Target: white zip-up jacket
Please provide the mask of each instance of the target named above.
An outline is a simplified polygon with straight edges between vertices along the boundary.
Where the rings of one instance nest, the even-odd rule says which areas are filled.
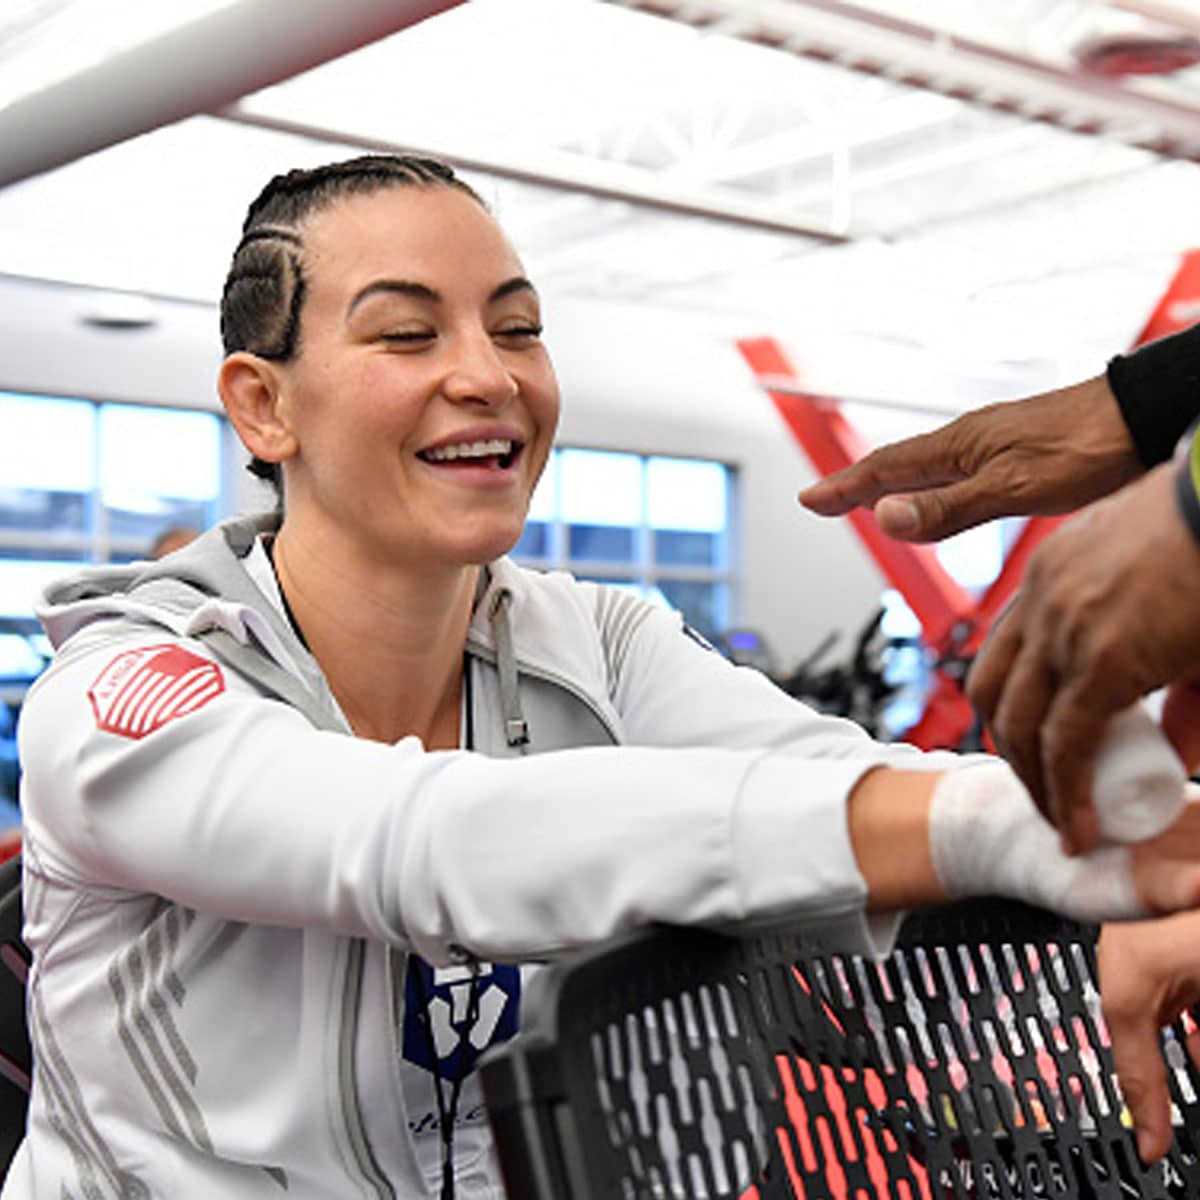
[[[454,1077],[489,1043],[514,1031],[522,964],[651,921],[721,925],[797,913],[849,925],[854,948],[871,949],[862,881],[847,834],[846,796],[863,773],[882,760],[943,767],[946,760],[873,743],[853,724],[812,713],[753,671],[734,667],[684,633],[679,617],[615,590],[492,563],[468,635],[462,751],[428,753],[415,737],[390,746],[352,738],[320,671],[288,624],[259,535],[271,527],[265,519],[227,523],[163,563],[94,569],[49,590],[42,618],[58,654],[28,695],[21,720],[26,936],[35,956],[28,989],[35,1072],[28,1135],[7,1178],[3,1198],[369,1198],[437,1195],[442,1149],[434,1072],[448,1098]],[[463,1088],[452,1142],[460,1200],[502,1196],[474,1077]]]

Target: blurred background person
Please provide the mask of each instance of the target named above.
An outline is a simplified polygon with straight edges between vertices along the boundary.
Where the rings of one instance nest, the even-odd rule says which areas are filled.
[[[175,551],[188,545],[200,535],[200,531],[191,527],[183,526],[174,526],[166,529],[155,538],[150,547],[148,557],[152,560],[158,560]]]

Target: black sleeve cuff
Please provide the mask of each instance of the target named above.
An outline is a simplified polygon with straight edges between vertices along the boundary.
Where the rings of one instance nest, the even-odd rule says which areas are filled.
[[[1130,354],[1114,357],[1107,366],[1107,379],[1143,465],[1149,468],[1170,458],[1180,438],[1200,413],[1200,323],[1180,332],[1146,344]]]

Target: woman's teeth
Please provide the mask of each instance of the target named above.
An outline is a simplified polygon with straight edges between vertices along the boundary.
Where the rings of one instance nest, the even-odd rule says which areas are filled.
[[[422,452],[421,456],[432,462],[444,462],[468,459],[499,458],[505,466],[513,451],[513,442],[508,439],[492,439],[485,441],[481,441],[443,446]]]

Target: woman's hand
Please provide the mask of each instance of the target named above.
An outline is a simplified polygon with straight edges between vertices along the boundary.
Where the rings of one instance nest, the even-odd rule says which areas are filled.
[[[1188,788],[1191,799],[1174,825],[1160,836],[1133,846],[1107,844],[1077,858],[1066,855],[1056,830],[1045,820],[1009,766],[1000,760],[969,762],[943,773],[879,767],[864,775],[850,795],[848,822],[853,851],[867,886],[869,908],[888,910],[975,896],[1003,896],[1024,901],[1084,921],[1134,920],[1200,906],[1200,789]]]
[[[1103,931],[1097,951],[1103,1011],[1112,1042],[1113,1055],[1121,1090],[1134,1122],[1139,1154],[1144,1162],[1158,1161],[1168,1150],[1172,1137],[1169,1091],[1159,1031],[1200,1001],[1200,912],[1187,912],[1158,920],[1107,926]],[[1200,1069],[1200,1033],[1190,1034],[1185,1045],[1193,1063]]]

